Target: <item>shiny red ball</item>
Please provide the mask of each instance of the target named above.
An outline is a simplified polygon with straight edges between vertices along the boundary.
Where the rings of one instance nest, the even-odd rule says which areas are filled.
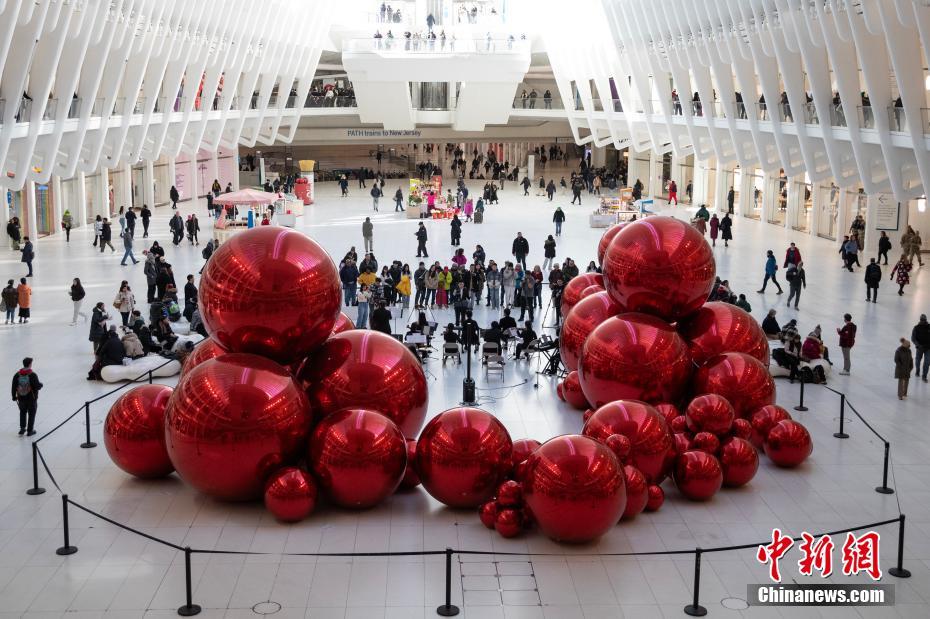
[[[597,327],[607,319],[620,313],[621,308],[606,292],[602,290],[579,301],[564,318],[562,329],[560,333],[560,353],[562,362],[568,370],[577,370],[580,357],[586,339]]]
[[[400,342],[384,333],[368,330],[351,330],[333,336],[314,354],[306,360],[298,373],[298,379],[306,389],[315,413],[322,418],[344,408],[361,408],[381,413],[396,423],[406,437],[415,438],[423,424],[428,406],[428,391],[426,378],[421,364],[409,349]]]
[[[612,528],[617,523],[626,506],[626,495],[621,463],[606,446],[588,437],[576,435],[565,435],[553,438],[545,443],[527,459],[527,470],[523,484],[524,498],[542,532],[555,541],[572,542],[587,542],[596,539]]]
[[[482,504],[479,508],[479,519],[486,528],[494,530],[498,511],[497,503],[493,500]]]
[[[407,461],[405,472],[399,488],[403,490],[408,490],[420,485],[421,481],[415,467],[416,439],[406,439]]]
[[[675,452],[677,461],[677,456],[682,454],[692,449],[693,447],[691,437],[684,433],[675,433],[673,436],[673,443],[672,447]]]
[[[416,461],[422,483],[427,492],[439,501],[451,507],[460,508],[474,508],[491,499],[498,487],[512,467],[512,441],[505,427],[496,417],[480,409],[463,407],[448,410],[434,417],[426,426],[418,439]]]
[[[792,417],[788,411],[779,405],[771,404],[762,407],[754,411],[749,418],[753,433],[751,436],[753,444],[761,450],[770,430],[779,422],[785,420],[791,420]]]
[[[606,230],[599,241],[597,250],[598,264],[603,264],[605,254],[609,245],[613,239],[629,222],[622,222],[612,226]]]
[[[717,394],[705,394],[694,398],[689,404],[685,412],[686,423],[689,430],[696,433],[701,432],[708,432],[720,436],[727,434],[731,430],[735,415],[735,410],[727,399]]]
[[[719,461],[715,456],[702,451],[691,450],[684,453],[678,457],[674,471],[674,480],[679,490],[686,498],[696,501],[708,500],[721,488],[723,480],[723,472]]]
[[[334,335],[355,329],[354,321],[343,312],[340,312],[332,329],[332,335]]]
[[[515,467],[523,462],[528,458],[530,454],[542,445],[539,441],[532,439],[518,439],[513,441],[512,462],[513,466]]]
[[[304,358],[329,337],[341,307],[340,282],[336,266],[322,247],[304,235],[291,229],[274,226],[260,226],[238,233],[219,246],[203,270],[199,291],[199,308],[208,332],[223,346],[233,352],[244,352],[262,355],[283,364],[289,364]]]
[[[580,383],[587,399],[595,407],[619,399],[634,399],[654,403],[678,400],[692,374],[692,366],[685,342],[673,328],[661,320],[644,314],[628,313],[607,319],[590,334],[584,345],[579,366]]]
[[[515,537],[521,533],[523,529],[523,516],[520,510],[514,509],[504,509],[498,511],[495,521],[494,528],[502,537],[509,538]]]
[[[747,484],[755,475],[759,466],[759,457],[756,448],[747,440],[735,437],[726,440],[720,449],[719,458],[723,473],[723,485],[729,487],[737,487]]]
[[[644,510],[648,501],[648,486],[645,477],[641,471],[635,467],[630,465],[625,465],[623,468],[626,488],[627,502],[621,520],[628,520],[633,518]]]
[[[769,432],[765,440],[764,447],[765,453],[773,463],[782,468],[793,468],[804,462],[812,454],[813,446],[811,437],[805,426],[795,420],[784,420],[777,423]]]
[[[686,417],[682,415],[678,417],[673,418],[669,424],[670,431],[674,433],[679,433],[683,432],[687,430],[687,421]]]
[[[129,474],[142,478],[155,478],[170,475],[175,469],[169,458],[165,442],[165,411],[173,392],[173,388],[162,385],[143,385],[132,388],[115,401],[108,412],[103,429],[104,445],[109,456],[118,467]]]
[[[774,380],[765,365],[753,357],[744,353],[725,353],[712,358],[696,371],[692,381],[692,387],[695,395],[713,393],[724,397],[732,404],[738,417],[746,417],[762,406],[774,403],[776,394]]]
[[[264,491],[264,503],[266,507],[280,522],[299,522],[312,513],[315,508],[317,497],[317,490],[316,483],[309,473],[295,467],[285,467],[271,474]]]
[[[182,365],[181,374],[182,378],[188,372],[205,361],[216,358],[229,352],[219,344],[213,337],[209,337],[196,345],[190,355],[186,357]]]
[[[703,451],[709,454],[716,454],[720,446],[720,439],[715,435],[709,432],[698,432],[692,440],[692,449]]]
[[[348,508],[367,508],[376,505],[395,492],[404,476],[407,463],[407,447],[405,438],[397,426],[390,419],[376,412],[362,409],[343,409],[323,419],[315,428],[310,439],[307,460],[321,488],[334,504]]]
[[[569,405],[578,410],[585,410],[590,406],[582,389],[579,379],[579,375],[577,371],[571,371],[562,382],[562,392],[565,400]]]
[[[713,285],[716,271],[713,250],[697,229],[688,223],[671,217],[653,216],[629,224],[620,231],[609,244],[603,260],[605,287],[612,297],[629,312],[641,312],[653,315],[670,322],[674,322],[695,312],[704,304]]]
[[[750,440],[753,430],[752,426],[748,420],[740,418],[733,421],[732,432],[733,436],[747,440]]]
[[[556,388],[557,397],[562,401],[565,401],[563,385],[561,381],[557,383]]]
[[[769,365],[769,351],[768,340],[759,323],[747,312],[733,304],[722,302],[710,302],[705,304],[679,326],[680,333],[688,342],[690,354],[695,364],[699,366],[718,354],[730,352],[740,352],[748,354],[765,364]]]
[[[681,411],[674,404],[668,403],[660,403],[653,406],[666,420],[666,422],[670,424],[672,420],[682,415]]]
[[[505,507],[518,507],[522,502],[522,487],[520,483],[511,479],[500,484],[496,492],[496,499],[498,504]]]
[[[650,485],[648,488],[648,493],[645,511],[652,512],[659,510],[664,502],[665,498],[664,490],[659,485]]]
[[[632,451],[632,442],[627,436],[620,434],[612,434],[604,441],[605,445],[615,454],[620,462],[624,464],[628,462]]]
[[[630,463],[643,472],[650,483],[656,483],[662,474],[664,462],[672,441],[671,435],[663,417],[651,406],[643,402],[632,400],[619,400],[600,407],[584,426],[583,434],[605,444],[611,435],[618,434],[628,437],[632,445]]]
[[[285,464],[294,462],[303,452],[313,419],[306,396],[285,368],[263,357],[247,354],[229,354],[203,363],[187,373],[179,383],[165,413],[165,437],[169,456],[181,478],[205,494],[224,500],[252,500],[262,497],[267,476]]]
[[[561,314],[564,318],[581,299],[581,293],[590,286],[600,286],[603,290],[604,284],[603,276],[598,273],[584,273],[570,279],[565,285],[563,289],[561,304]]]

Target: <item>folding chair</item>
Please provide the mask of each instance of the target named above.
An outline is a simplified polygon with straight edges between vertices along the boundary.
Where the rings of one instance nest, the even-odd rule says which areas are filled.
[[[457,363],[461,364],[461,348],[458,343],[450,342],[446,342],[443,347],[442,363],[444,364],[448,358],[455,358]]]
[[[486,363],[486,375],[490,378],[490,373],[499,373],[502,381],[504,380],[504,372],[505,360],[500,354],[493,354],[488,356]]]

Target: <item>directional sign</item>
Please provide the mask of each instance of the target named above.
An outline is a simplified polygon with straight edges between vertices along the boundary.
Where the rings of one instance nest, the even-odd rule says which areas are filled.
[[[895,231],[899,230],[900,220],[900,203],[896,201],[892,195],[883,193],[877,195],[875,199],[876,203],[875,214],[875,230]]]

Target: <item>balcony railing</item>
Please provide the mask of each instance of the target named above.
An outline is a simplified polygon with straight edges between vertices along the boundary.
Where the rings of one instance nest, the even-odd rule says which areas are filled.
[[[345,42],[343,51],[354,53],[408,53],[431,54],[457,54],[461,53],[484,54],[519,53],[529,53],[531,47],[527,40],[503,38],[467,39],[456,39],[449,37],[445,40],[438,38],[434,39],[418,38],[394,38],[380,38],[350,39]]]

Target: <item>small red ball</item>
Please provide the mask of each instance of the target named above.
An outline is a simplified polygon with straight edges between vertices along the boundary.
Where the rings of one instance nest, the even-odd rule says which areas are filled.
[[[657,483],[663,471],[666,455],[671,444],[671,435],[663,417],[646,403],[633,400],[618,400],[600,407],[584,426],[583,434],[604,443],[612,434],[620,434],[628,437],[632,445],[630,463],[640,469],[650,483]]]
[[[343,312],[341,312],[337,318],[334,326],[332,330],[332,335],[334,335],[355,329],[354,322]]]
[[[520,534],[523,529],[523,516],[521,511],[513,509],[506,509],[498,511],[494,527],[500,535],[506,538],[511,538]]]
[[[182,378],[188,372],[204,362],[211,359],[216,358],[228,352],[225,348],[218,343],[213,337],[209,337],[195,346],[193,351],[186,357],[182,365],[181,374]]]
[[[673,447],[677,455],[680,455],[692,449],[692,440],[686,433],[675,433],[673,436]]]
[[[720,448],[720,461],[723,472],[723,484],[728,487],[737,487],[747,484],[755,475],[759,466],[759,457],[756,448],[747,440],[740,438],[734,437],[727,440]]]
[[[779,467],[788,468],[796,467],[806,460],[812,452],[813,446],[811,437],[805,426],[793,420],[783,420],[774,426],[769,432],[765,440],[764,447],[766,455]]]
[[[522,487],[520,483],[516,481],[510,480],[500,484],[497,490],[497,503],[501,506],[509,508],[514,508],[519,506],[522,502]]]
[[[650,485],[648,488],[648,496],[645,511],[650,512],[654,512],[660,509],[665,499],[665,494],[663,489],[657,485]]]
[[[753,429],[750,422],[748,420],[740,418],[733,421],[732,432],[733,436],[747,440],[751,438]]]
[[[633,518],[644,510],[648,502],[648,486],[645,477],[641,471],[635,467],[627,464],[624,468],[624,476],[626,485],[627,501],[621,520],[627,520]]]
[[[626,463],[630,456],[632,449],[632,444],[630,440],[627,436],[620,434],[612,434],[605,439],[605,444],[617,457],[621,463]]]
[[[170,475],[174,470],[165,443],[165,411],[173,392],[173,388],[162,385],[143,385],[132,388],[115,401],[108,412],[103,429],[104,445],[109,456],[117,466],[129,474],[142,478],[156,478]]]
[[[571,371],[566,377],[562,384],[562,390],[565,401],[574,408],[578,410],[585,410],[590,406],[582,390],[579,380],[579,375],[577,371]]]
[[[680,333],[689,343],[689,350],[695,364],[699,366],[717,354],[732,352],[739,352],[748,354],[765,364],[769,365],[769,350],[767,337],[756,320],[748,313],[733,304],[722,302],[708,302],[679,326]]]
[[[660,403],[653,406],[665,418],[667,423],[671,423],[672,420],[682,415],[678,407],[670,403]]]
[[[572,309],[581,299],[581,293],[587,288],[593,285],[600,286],[603,290],[604,284],[603,276],[598,273],[585,273],[572,278],[567,282],[563,290],[561,304],[561,312],[562,316],[567,317]]]
[[[679,433],[683,432],[688,429],[687,420],[685,416],[679,416],[671,420],[670,426],[670,430],[674,433]]]
[[[772,404],[764,406],[753,412],[749,419],[752,429],[757,433],[760,443],[756,446],[760,448],[765,440],[770,430],[779,422],[785,420],[791,420],[792,417],[788,411],[779,405]]]
[[[415,467],[415,457],[417,440],[409,438],[406,439],[407,461],[405,472],[399,488],[404,490],[408,490],[420,485],[421,481]]]
[[[706,394],[694,398],[687,407],[685,414],[688,428],[693,432],[708,432],[720,436],[724,435],[730,431],[735,415],[735,410],[727,399],[715,394]]]
[[[317,498],[317,489],[315,481],[307,472],[295,467],[284,467],[271,475],[265,487],[264,494],[264,503],[267,509],[279,520],[283,522],[299,522],[312,513],[315,507]]]
[[[607,319],[620,313],[621,307],[599,286],[591,286],[581,293],[583,295],[591,290],[595,291],[578,301],[564,319],[559,339],[561,359],[566,368],[571,371],[578,369],[578,364],[584,343],[591,332]]]
[[[694,437],[692,444],[692,448],[698,450],[703,451],[709,454],[716,454],[720,446],[720,441],[717,436],[709,432],[698,432]]]
[[[539,448],[542,444],[538,441],[533,439],[518,439],[513,441],[512,462],[513,466],[515,467],[526,460],[532,452]]]
[[[680,455],[676,463],[674,474],[674,480],[681,493],[687,498],[694,501],[702,501],[710,499],[722,487],[723,475],[721,465],[715,456],[702,451],[691,450]]]
[[[482,523],[489,529],[494,529],[496,520],[498,513],[498,508],[495,501],[488,501],[479,508],[479,516]]]

